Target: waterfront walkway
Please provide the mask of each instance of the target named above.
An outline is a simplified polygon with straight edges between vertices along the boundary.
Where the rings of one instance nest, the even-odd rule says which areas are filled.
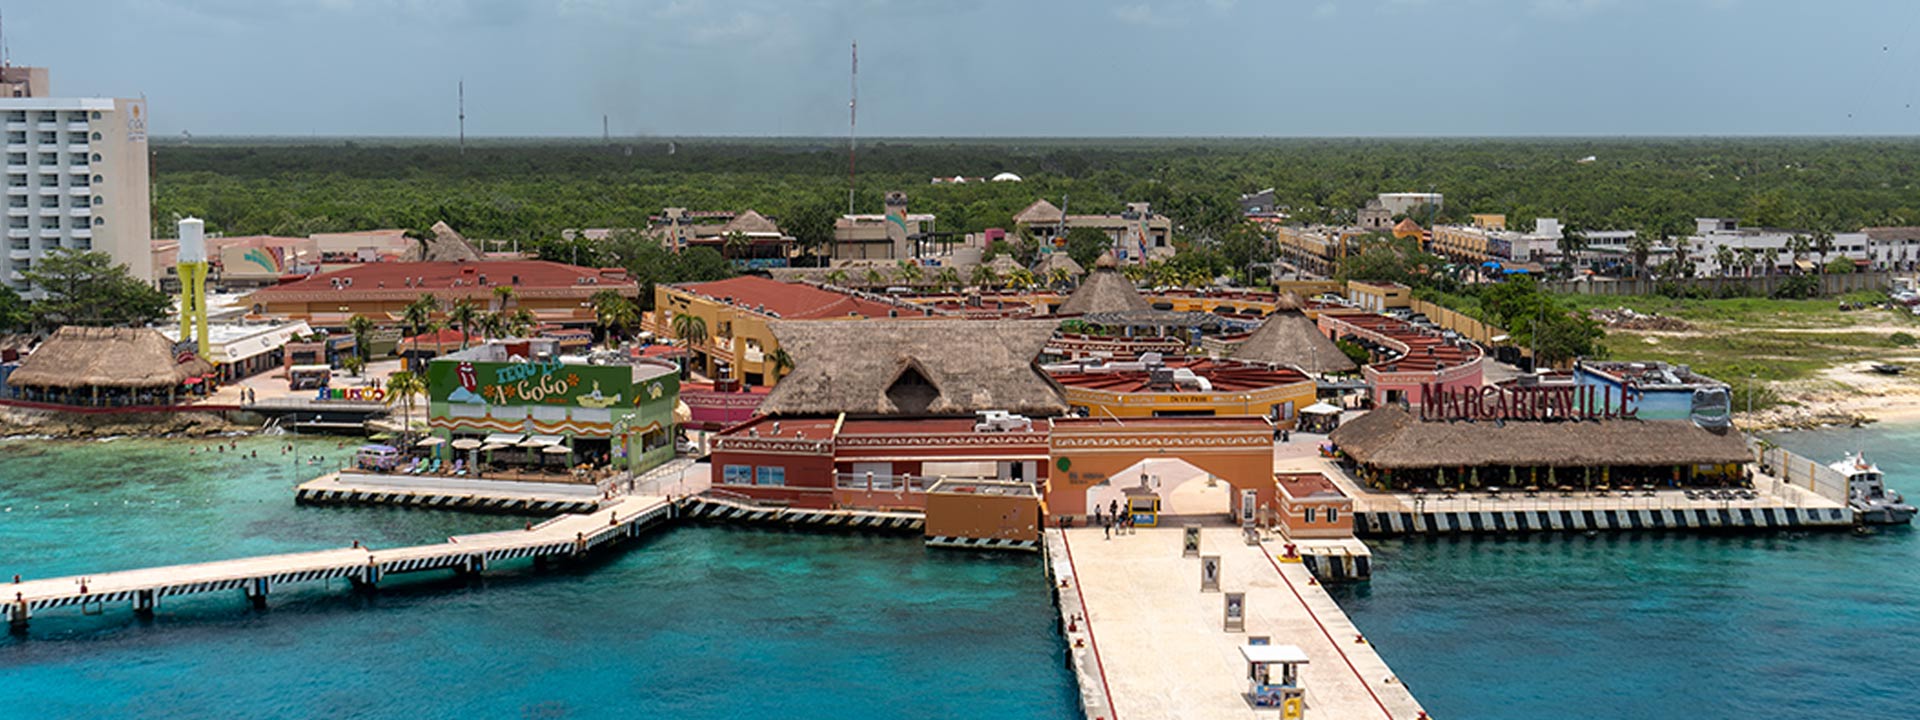
[[[241,589],[258,607],[274,588],[284,584],[344,578],[359,586],[375,585],[385,575],[441,569],[477,574],[496,561],[518,558],[578,557],[605,543],[632,536],[673,514],[674,508],[664,496],[638,495],[623,497],[592,513],[563,515],[526,529],[450,537],[445,543],[386,549],[356,547],[27,581],[4,585],[4,607],[12,628],[21,630],[36,612],[74,606],[91,613],[110,603],[129,602],[137,613],[152,613],[162,597]]]
[[[1278,709],[1254,710],[1243,695],[1248,690],[1245,664],[1239,650],[1251,636],[1268,636],[1274,644],[1298,645],[1312,661],[1302,669],[1309,718],[1416,720],[1421,706],[1369,644],[1360,641],[1353,625],[1301,564],[1277,562],[1278,546],[1246,545],[1238,528],[1222,526],[1203,528],[1201,554],[1221,556],[1221,591],[1246,593],[1245,632],[1223,631],[1223,593],[1201,591],[1200,559],[1182,556],[1181,528],[1140,528],[1136,534],[1105,539],[1100,527],[1047,531],[1062,535],[1077,587],[1055,589],[1083,601],[1097,664],[1111,706],[1109,720],[1279,717]]]

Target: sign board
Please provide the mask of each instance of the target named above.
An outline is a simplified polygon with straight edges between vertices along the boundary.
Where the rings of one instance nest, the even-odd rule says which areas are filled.
[[[1224,609],[1223,630],[1227,632],[1243,632],[1245,628],[1245,592],[1230,592],[1224,594]]]
[[[677,393],[677,378],[670,374],[650,378],[639,384],[634,383],[632,367],[622,365],[588,365],[566,364],[556,361],[496,362],[447,360],[430,363],[427,374],[429,395],[433,402],[503,405],[576,406],[590,408],[630,408]]]
[[[1420,419],[1425,421],[1472,420],[1637,419],[1640,392],[1630,389],[1616,393],[1612,386],[1579,385],[1575,386],[1520,386],[1448,387],[1439,383],[1428,383],[1423,386]]]
[[[1184,527],[1183,557],[1198,557],[1200,553],[1200,526],[1195,524],[1189,524]]]
[[[1215,555],[1201,556],[1201,592],[1219,592],[1220,570],[1220,556]]]

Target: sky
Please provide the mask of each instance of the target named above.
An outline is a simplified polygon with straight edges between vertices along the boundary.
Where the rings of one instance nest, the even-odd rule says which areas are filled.
[[[1911,0],[824,0],[0,0],[6,47],[13,64],[50,67],[56,96],[147,96],[155,132],[170,135],[454,136],[458,85],[464,80],[469,136],[599,136],[603,114],[617,136],[843,136],[847,133],[849,43],[859,41],[860,136],[982,136],[1907,135],[1920,127],[1920,3]]]

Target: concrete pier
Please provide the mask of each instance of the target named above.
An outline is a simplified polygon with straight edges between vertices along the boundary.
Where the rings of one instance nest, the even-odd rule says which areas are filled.
[[[1058,537],[1059,554],[1070,556],[1070,587],[1056,587],[1065,614],[1071,602],[1083,598],[1087,642],[1111,704],[1104,717],[1209,720],[1217,718],[1280,717],[1277,709],[1255,710],[1246,699],[1246,668],[1238,649],[1254,636],[1267,636],[1273,644],[1297,645],[1311,660],[1302,672],[1309,718],[1416,720],[1423,711],[1417,701],[1302,564],[1281,562],[1279,542],[1247,545],[1238,527],[1203,527],[1200,555],[1221,558],[1220,592],[1201,591],[1201,559],[1183,556],[1181,528],[1147,528],[1108,539],[1098,527],[1047,531],[1050,553]],[[1233,633],[1223,630],[1224,593],[1245,592],[1245,630]],[[1084,691],[1090,671],[1080,671]],[[1101,717],[1089,706],[1088,718]]]
[[[499,560],[519,558],[579,557],[601,546],[638,535],[641,531],[676,515],[677,508],[661,496],[625,496],[592,513],[563,515],[527,529],[450,537],[446,543],[387,549],[346,548],[28,581],[0,586],[10,627],[21,632],[36,613],[64,607],[99,608],[109,603],[129,602],[136,614],[151,615],[166,596],[240,590],[255,608],[265,607],[273,590],[286,584],[345,579],[358,587],[372,587],[387,575],[443,569],[477,574]]]

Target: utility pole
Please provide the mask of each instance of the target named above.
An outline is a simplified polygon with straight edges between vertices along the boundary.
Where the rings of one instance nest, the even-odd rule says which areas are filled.
[[[458,85],[459,152],[461,156],[465,156],[464,135],[464,122],[465,118],[464,107],[464,80],[462,79]]]
[[[848,215],[855,214],[855,167],[857,139],[857,72],[858,68],[857,51],[857,41],[851,43],[850,93],[849,110],[849,174],[848,197]]]

